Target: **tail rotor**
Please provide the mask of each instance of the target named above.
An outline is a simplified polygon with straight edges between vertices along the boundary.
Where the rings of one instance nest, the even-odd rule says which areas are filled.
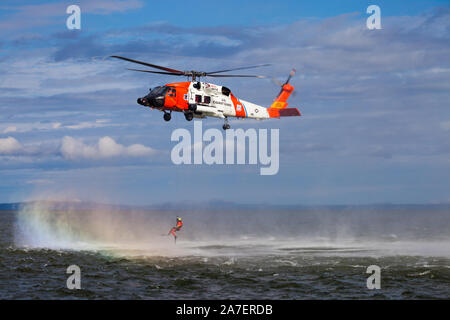
[[[286,102],[291,94],[295,93],[295,88],[291,85],[289,83],[293,76],[295,75],[296,71],[295,69],[292,69],[287,79],[284,84],[276,79],[271,79],[274,83],[281,87],[281,89],[279,93],[272,104],[268,109],[269,115],[271,118],[275,118],[295,116],[299,116],[301,115],[297,108],[287,108],[288,103]]]
[[[283,87],[288,84],[289,84],[290,81],[295,74],[296,73],[296,69],[294,67],[290,72],[288,77],[286,81],[283,83],[277,79],[276,78],[272,78],[272,82],[276,85],[280,87],[281,87],[280,91],[278,95],[279,97],[283,91]],[[296,91],[293,91],[292,94],[294,96],[296,95]]]

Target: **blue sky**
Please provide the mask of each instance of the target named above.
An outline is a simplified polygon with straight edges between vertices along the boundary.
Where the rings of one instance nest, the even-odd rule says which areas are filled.
[[[89,1],[1,1],[0,10],[0,203],[40,198],[73,199],[139,205],[175,201],[207,201],[222,200],[243,203],[303,204],[430,203],[450,203],[450,7],[448,1],[286,1],[263,4],[259,1],[228,1],[223,5],[208,1],[197,1],[195,6],[187,2],[93,0]],[[290,106],[297,106],[303,114],[302,118],[264,121],[232,121],[233,128],[280,128],[280,172],[274,176],[260,176],[258,168],[250,166],[174,166],[170,160],[170,135],[175,128],[193,128],[181,115],[175,115],[170,123],[163,122],[161,113],[142,108],[135,101],[151,87],[177,80],[169,77],[134,73],[126,70],[128,63],[103,59],[112,54],[119,54],[181,69],[212,70],[258,63],[271,63],[272,67],[260,69],[260,73],[284,79],[293,66],[299,71],[292,82],[298,93],[290,99]],[[227,79],[216,83],[230,87],[237,97],[268,106],[279,90],[268,80]],[[67,31],[65,8],[71,4],[79,4],[82,12],[82,30]],[[369,4],[380,5],[382,17],[382,30],[366,30],[366,9]],[[221,120],[206,119],[203,126],[219,128]],[[115,152],[102,152],[102,145]]]

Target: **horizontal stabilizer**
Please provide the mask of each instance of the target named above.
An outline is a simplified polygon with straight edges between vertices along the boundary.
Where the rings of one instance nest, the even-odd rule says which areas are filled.
[[[301,114],[297,108],[287,108],[281,109],[273,108],[269,108],[268,111],[271,118],[287,117],[296,116],[301,116]]]
[[[280,117],[296,116],[300,116],[301,115],[298,109],[296,108],[283,108],[285,109],[280,109],[279,112]]]

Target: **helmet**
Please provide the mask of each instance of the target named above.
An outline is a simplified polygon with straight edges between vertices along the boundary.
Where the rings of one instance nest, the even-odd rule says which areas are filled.
[[[177,217],[177,221],[181,221],[183,219],[181,217]]]

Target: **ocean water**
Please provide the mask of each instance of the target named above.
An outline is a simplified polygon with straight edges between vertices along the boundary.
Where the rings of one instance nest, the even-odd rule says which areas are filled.
[[[0,212],[0,299],[450,299],[449,213],[444,210],[396,210],[361,211],[357,209],[326,212],[319,210],[290,210],[286,212],[238,210],[223,213],[191,210],[182,213],[185,224],[176,244],[167,233],[177,212],[129,211],[61,209],[32,205],[21,210]],[[66,286],[69,265],[78,265],[81,271],[81,290],[69,290]],[[371,264],[381,267],[381,289],[369,290],[366,284],[368,276],[367,269]]]

